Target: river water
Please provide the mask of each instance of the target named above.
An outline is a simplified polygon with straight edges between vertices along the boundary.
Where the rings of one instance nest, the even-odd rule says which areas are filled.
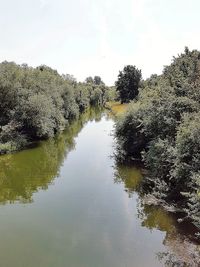
[[[192,226],[178,223],[175,215],[165,212],[162,208],[144,205],[138,189],[142,176],[141,170],[135,167],[117,166],[113,157],[114,149],[114,140],[113,135],[114,121],[108,114],[91,109],[63,133],[55,138],[40,143],[35,147],[10,155],[0,156],[0,266],[5,267],[149,267],[172,266],[198,266],[199,252],[199,246],[193,235],[194,230]]]

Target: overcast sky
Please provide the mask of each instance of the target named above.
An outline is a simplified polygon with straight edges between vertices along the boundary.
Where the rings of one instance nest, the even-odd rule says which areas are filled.
[[[117,77],[119,70],[129,63],[142,69],[143,76],[147,77],[153,73],[161,73],[163,65],[169,64],[173,56],[183,51],[186,45],[191,49],[200,49],[200,0],[85,0],[0,0],[0,61],[6,60],[21,63],[27,63],[32,66],[44,64],[56,69],[61,73],[67,73],[72,74],[80,81],[84,80],[87,76],[100,75],[107,84],[112,85]]]

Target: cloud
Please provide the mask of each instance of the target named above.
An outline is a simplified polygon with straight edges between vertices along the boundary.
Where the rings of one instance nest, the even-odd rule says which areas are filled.
[[[48,0],[39,0],[40,2],[40,8],[42,9],[48,4]]]
[[[84,80],[86,76],[93,75],[100,75],[107,84],[113,84],[117,77],[118,73],[125,65],[130,64],[135,65],[141,69],[145,78],[152,73],[161,73],[163,66],[170,63],[172,56],[182,51],[186,45],[192,49],[200,47],[200,36],[198,30],[200,26],[200,19],[199,14],[200,4],[199,0],[191,0],[190,6],[186,0],[163,1],[157,0],[127,0],[124,2],[120,0],[76,0],[72,1],[68,0],[41,0],[37,1],[33,0],[21,0],[19,4],[9,0],[2,2],[2,15],[0,18],[0,30],[1,38],[0,49],[1,59],[14,60],[18,63],[26,62],[30,65],[46,64],[58,69],[60,73],[70,73],[77,77],[78,80]]]

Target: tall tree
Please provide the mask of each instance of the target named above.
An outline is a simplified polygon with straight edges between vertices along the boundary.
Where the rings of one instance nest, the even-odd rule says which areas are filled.
[[[95,85],[97,85],[104,84],[100,76],[94,76],[94,81]]]
[[[115,84],[116,85],[116,89],[119,93],[119,96],[122,103],[124,103],[129,102],[129,101],[134,99],[138,94],[138,90],[140,82],[142,77],[141,70],[137,69],[136,67],[131,65],[128,65],[124,67],[123,71],[120,71],[118,77],[118,79]]]

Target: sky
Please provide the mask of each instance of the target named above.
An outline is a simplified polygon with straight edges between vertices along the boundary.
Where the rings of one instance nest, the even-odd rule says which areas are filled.
[[[113,85],[117,78],[119,71],[126,65],[136,65],[142,72],[144,79],[154,73],[161,74],[164,65],[170,64],[172,57],[183,51],[185,46],[194,49],[200,49],[200,0],[194,0],[82,0],[0,0],[0,61],[14,61],[19,64],[26,63],[31,66],[36,66],[44,64],[58,70],[59,74],[73,74],[79,82],[90,76],[99,75],[107,85]]]

